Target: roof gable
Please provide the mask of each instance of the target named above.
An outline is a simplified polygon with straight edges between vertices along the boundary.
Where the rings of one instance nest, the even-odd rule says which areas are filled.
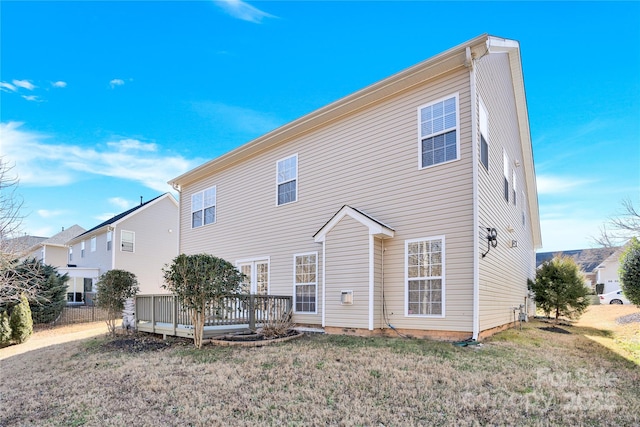
[[[78,239],[82,237],[90,234],[107,226],[116,224],[129,217],[139,211],[143,210],[143,209],[153,205],[163,198],[169,198],[177,207],[177,203],[174,197],[169,193],[165,193],[153,199],[152,199],[126,211],[121,213],[77,236],[69,241],[69,243]]]
[[[325,241],[327,235],[345,216],[349,216],[368,228],[370,234],[381,238],[394,236],[395,230],[390,227],[359,210],[346,205],[345,205],[319,230],[314,235],[314,240],[319,243]]]
[[[55,245],[62,246],[66,244],[70,240],[86,231],[85,229],[76,224],[66,229],[65,229],[51,237],[41,242],[41,245]]]

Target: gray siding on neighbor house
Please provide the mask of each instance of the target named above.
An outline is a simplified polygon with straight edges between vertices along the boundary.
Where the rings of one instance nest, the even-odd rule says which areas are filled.
[[[241,162],[222,167],[195,181],[181,181],[180,214],[181,219],[180,250],[186,253],[207,252],[231,261],[262,256],[270,256],[271,293],[291,295],[293,286],[292,254],[319,251],[319,272],[322,264],[322,245],[314,242],[313,236],[345,203],[394,228],[396,237],[385,240],[384,291],[389,320],[396,327],[441,330],[472,331],[473,243],[472,163],[474,154],[471,138],[469,71],[461,65],[453,71],[384,99],[327,124],[243,158]],[[446,318],[425,318],[405,317],[404,246],[405,239],[446,235]],[[460,160],[419,170],[418,107],[455,93],[459,94]],[[276,206],[276,161],[298,154],[298,201],[282,206]],[[191,195],[212,186],[217,186],[216,223],[191,229]],[[321,307],[319,303],[317,315],[294,315],[295,322],[321,324]]]
[[[178,253],[178,208],[170,198],[166,197],[158,200],[120,221],[115,228],[113,239],[113,248],[115,252],[115,268],[127,270],[136,274],[140,287],[140,294],[168,293],[161,287],[164,283],[162,269],[165,264],[169,264]],[[134,252],[121,251],[121,234],[123,230],[135,232]]]
[[[86,234],[74,240],[75,243],[71,246],[73,251],[73,259],[68,263],[79,267],[94,268],[98,268],[101,275],[113,268],[112,257],[112,252],[106,250],[106,244],[107,240],[106,233],[102,228],[94,232]],[[96,236],[96,250],[91,252],[91,238]],[[85,246],[84,257],[81,252],[82,241],[85,241]]]
[[[326,311],[325,326],[369,329],[369,229],[349,216],[345,216],[327,235],[325,244],[326,262]],[[341,293],[344,289],[353,291],[353,305],[341,305]]]
[[[479,162],[479,148],[477,148],[479,197],[479,226],[480,244],[478,249],[480,296],[480,331],[505,324],[513,320],[513,308],[525,303],[527,292],[527,278],[535,276],[535,258],[531,219],[528,210],[527,190],[524,172],[525,164],[516,114],[515,98],[508,54],[488,54],[476,62],[477,92],[488,112],[489,138],[489,171]],[[484,259],[480,257],[487,250],[486,227],[495,227],[498,233],[498,246],[491,249]],[[508,156],[509,201],[504,200],[503,148]],[[515,170],[517,183],[516,206],[513,202],[513,174]],[[511,240],[517,241],[517,247],[510,247]],[[525,214],[525,224],[521,223],[523,210]]]

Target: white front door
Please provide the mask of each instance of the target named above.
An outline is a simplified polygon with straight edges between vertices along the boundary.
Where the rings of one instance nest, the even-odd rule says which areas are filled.
[[[237,263],[239,271],[244,274],[246,278],[242,288],[243,293],[259,294],[264,295],[268,294],[269,288],[269,261],[266,259],[259,259],[261,260],[242,261]]]

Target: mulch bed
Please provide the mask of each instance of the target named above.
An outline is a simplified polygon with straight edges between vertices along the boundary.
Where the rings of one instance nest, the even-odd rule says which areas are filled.
[[[621,325],[633,323],[640,323],[640,313],[633,313],[628,315],[619,317],[615,320],[617,324],[621,324]]]
[[[101,344],[99,348],[101,351],[108,352],[116,351],[126,353],[139,353],[155,351],[159,351],[170,347],[174,345],[185,345],[192,344],[192,340],[187,340],[174,337],[165,341],[160,336],[138,332],[124,336],[118,336]]]

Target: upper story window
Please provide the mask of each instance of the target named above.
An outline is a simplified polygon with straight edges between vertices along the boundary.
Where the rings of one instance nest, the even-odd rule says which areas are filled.
[[[509,201],[509,160],[505,150],[503,148],[503,171],[504,193],[504,197],[507,202]]]
[[[85,256],[85,241],[82,241],[81,244],[81,258],[84,258]]]
[[[423,168],[459,159],[458,112],[458,93],[419,108],[420,138],[420,168]]]
[[[91,238],[90,243],[91,252],[95,252],[96,250],[97,239],[95,235],[94,237]]]
[[[512,194],[513,204],[516,205],[517,205],[517,183],[516,172],[514,169],[512,172]]]
[[[486,108],[481,100],[479,103],[479,117],[480,139],[480,157],[481,163],[488,172],[489,166],[488,127],[488,116]]]
[[[444,316],[444,287],[445,283],[444,270],[444,236],[430,238],[407,240],[405,244],[406,312],[407,316],[435,316],[440,317]]]
[[[203,191],[193,194],[191,198],[191,208],[192,228],[196,228],[208,224],[215,223],[216,219],[216,185]]]
[[[134,252],[135,246],[135,233],[132,231],[121,230],[121,251],[126,252]]]
[[[297,154],[281,160],[277,162],[277,205],[281,205],[297,201],[297,180],[298,170],[297,166],[298,162]]]
[[[107,251],[110,251],[112,247],[112,232],[113,231],[109,230],[107,232],[107,248],[106,246]]]
[[[69,262],[72,262],[73,260],[73,248],[71,247],[69,247]]]

